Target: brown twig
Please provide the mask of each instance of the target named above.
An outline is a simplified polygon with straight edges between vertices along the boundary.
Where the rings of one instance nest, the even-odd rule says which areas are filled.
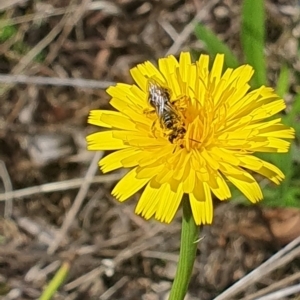
[[[80,187],[84,179],[80,178],[73,179],[64,181],[49,183],[37,186],[30,187],[26,188],[5,193],[0,194],[0,201],[4,201],[8,198],[17,198],[21,199],[35,194],[55,192],[59,191],[63,191],[73,189]],[[124,175],[120,173],[116,173],[114,174],[98,176],[92,178],[88,178],[86,181],[90,184],[97,183],[102,183],[113,182],[118,180]]]
[[[101,152],[96,152],[87,172],[85,177],[82,181],[82,184],[75,199],[71,208],[68,212],[61,227],[60,231],[57,235],[53,242],[48,249],[48,254],[51,255],[55,252],[61,242],[67,233],[71,225],[79,210],[89,188],[96,171],[98,170],[98,162],[101,157],[104,154]]]
[[[13,189],[12,187],[12,183],[8,172],[5,164],[1,159],[0,161],[0,179],[1,177],[3,182],[5,193],[1,195],[5,196],[4,197],[5,203],[4,217],[6,218],[10,218],[12,214],[13,202],[13,198],[11,194]]]
[[[208,11],[215,5],[220,1],[218,0],[211,0],[200,10],[198,12],[191,22],[187,24],[180,34],[178,34],[178,36],[173,44],[168,50],[165,55],[176,54],[179,52],[183,44],[191,34],[194,31],[196,23],[197,23],[206,16],[207,16],[207,11]]]
[[[78,6],[76,10],[72,13],[70,13],[71,8],[68,8],[66,15],[65,13],[64,24],[63,29],[61,34],[53,46],[45,59],[45,65],[48,65],[52,63],[52,62],[56,57],[63,44],[73,28],[79,21],[85,13],[88,5],[91,1],[92,0],[83,0],[81,5]]]
[[[22,73],[35,57],[38,54],[52,42],[59,34],[63,29],[67,20],[68,20],[70,12],[67,8],[65,14],[57,25],[34,47],[24,56],[22,58],[17,65],[13,68],[11,73],[14,74],[18,74]],[[72,0],[70,4],[69,7],[72,3]]]
[[[286,246],[257,268],[241,279],[221,294],[214,299],[217,300],[233,299],[235,295],[239,293],[247,287],[254,283],[258,281],[265,276],[276,269],[286,264],[292,260],[300,254],[300,237],[299,237],[293,241]]]
[[[74,78],[64,78],[46,77],[36,76],[18,75],[14,75],[0,74],[0,83],[15,84],[19,83],[28,84],[42,85],[63,86],[69,86],[83,88],[101,89],[105,89],[112,85],[117,84],[114,82],[109,82],[105,81],[93,80]]]

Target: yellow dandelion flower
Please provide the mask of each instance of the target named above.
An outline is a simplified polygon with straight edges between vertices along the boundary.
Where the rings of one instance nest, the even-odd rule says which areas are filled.
[[[136,213],[147,219],[153,217],[162,222],[170,223],[178,209],[184,194],[188,194],[193,216],[196,224],[208,224],[212,222],[213,216],[212,194],[221,200],[229,199],[231,195],[227,182],[232,182],[253,204],[263,198],[262,192],[251,172],[262,174],[277,185],[283,180],[284,174],[275,166],[254,156],[254,152],[287,152],[290,143],[282,139],[293,139],[295,130],[282,124],[280,118],[269,119],[286,107],[284,101],[274,93],[274,89],[263,86],[250,92],[249,80],[253,74],[253,68],[247,64],[235,69],[228,69],[223,73],[224,55],[217,55],[210,70],[208,55],[203,55],[193,64],[189,53],[181,53],[179,61],[172,55],[158,60],[158,68],[148,61],[130,70],[136,85],[121,84],[108,88],[107,92],[112,97],[110,104],[118,111],[102,110],[91,110],[88,123],[109,129],[87,136],[88,150],[118,150],[104,157],[99,163],[103,173],[120,168],[132,168],[117,184],[111,193],[120,201],[124,201],[145,186],[136,208]]]

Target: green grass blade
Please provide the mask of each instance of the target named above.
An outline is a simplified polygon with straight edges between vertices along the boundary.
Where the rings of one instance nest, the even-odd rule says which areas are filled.
[[[48,300],[52,299],[54,295],[65,280],[69,273],[71,265],[70,266],[70,262],[64,261],[66,262],[63,262],[60,268],[56,273],[52,280],[51,280],[49,284],[42,293],[42,294],[39,299],[40,300]]]
[[[288,92],[289,86],[289,70],[287,66],[287,65],[284,64],[281,69],[280,72],[277,82],[276,92],[279,96],[283,98],[286,93]]]
[[[234,68],[238,67],[239,65],[238,61],[233,53],[226,44],[221,41],[215,34],[203,25],[202,24],[198,24],[195,29],[195,33],[197,38],[202,41],[206,44],[207,50],[210,54],[214,56],[218,53],[222,53],[225,54],[225,64],[227,67]]]
[[[298,127],[296,126],[298,125],[299,127],[299,122],[295,120],[298,118],[296,117],[300,115],[300,94],[296,94],[295,98],[291,107],[291,109],[287,114],[282,117],[283,123],[294,128]],[[296,132],[297,134],[297,129]]]
[[[254,80],[254,85],[258,87],[267,83],[266,68],[266,64],[264,55],[265,33],[265,19],[264,4],[264,0],[244,0],[242,10],[242,17],[241,40],[243,49],[246,62],[255,68]]]

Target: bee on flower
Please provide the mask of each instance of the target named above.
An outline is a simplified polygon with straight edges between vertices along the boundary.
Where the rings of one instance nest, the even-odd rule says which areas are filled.
[[[104,173],[120,168],[127,168],[131,169],[116,185],[111,193],[120,201],[124,201],[144,187],[143,191],[136,207],[136,213],[147,219],[153,217],[162,222],[171,223],[178,209],[184,194],[188,195],[193,216],[196,224],[211,224],[213,217],[212,194],[221,200],[229,199],[231,195],[228,182],[236,186],[251,202],[255,203],[263,198],[262,192],[252,173],[255,172],[266,177],[275,184],[279,184],[285,175],[275,166],[255,156],[255,152],[270,152],[283,153],[288,151],[290,143],[284,139],[294,138],[294,130],[282,124],[280,118],[270,118],[285,108],[285,103],[271,88],[263,86],[251,92],[249,83],[254,69],[248,65],[243,65],[236,69],[227,69],[223,73],[224,55],[217,55],[210,70],[209,65],[209,56],[203,55],[193,64],[189,53],[182,52],[178,61],[173,55],[160,59],[157,67],[148,61],[130,70],[136,85],[121,84],[108,88],[107,92],[112,97],[110,104],[117,110],[91,110],[88,123],[109,129],[87,136],[88,150],[117,150],[102,159],[99,164]]]
[[[186,132],[185,125],[183,120],[184,118],[182,114],[177,110],[175,101],[171,103],[170,95],[170,91],[166,88],[162,86],[156,81],[153,79],[149,79],[148,84],[148,100],[150,105],[155,109],[156,115],[158,119],[154,121],[152,128],[153,128],[157,120],[159,120],[160,126],[162,130],[165,130],[165,134],[170,142],[173,143],[177,140],[183,138]]]

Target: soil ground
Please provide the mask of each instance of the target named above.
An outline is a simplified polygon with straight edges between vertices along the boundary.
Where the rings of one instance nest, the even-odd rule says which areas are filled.
[[[170,53],[177,55],[181,50],[205,52],[205,45],[194,36],[193,29],[195,19],[206,25],[231,47],[239,59],[243,61],[239,37],[241,1],[227,0],[187,0],[147,1],[131,0],[97,1],[54,0],[36,1],[19,0],[13,1],[1,0],[0,5],[1,21],[11,19],[16,24],[9,29],[17,32],[0,43],[0,74],[7,74],[60,78],[62,86],[10,81],[10,85],[1,85],[0,142],[1,174],[3,181],[0,192],[22,190],[0,203],[1,216],[0,223],[0,299],[37,299],[62,262],[71,263],[71,268],[66,283],[52,299],[90,299],[151,300],[166,299],[175,272],[180,240],[180,211],[171,225],[160,224],[154,221],[147,222],[133,213],[138,195],[124,204],[118,203],[109,193],[122,173],[103,175],[90,164],[95,153],[86,152],[85,135],[96,130],[85,123],[90,109],[108,108],[109,96],[104,92],[108,82],[130,82],[129,69],[138,63],[148,60],[153,61]],[[202,228],[197,260],[187,299],[209,300],[215,297],[299,235],[300,217],[298,210],[270,209],[215,201],[215,223],[211,226]],[[271,86],[276,81],[280,67],[284,62],[299,72],[300,64],[297,54],[297,45],[300,34],[299,9],[296,1],[288,0],[266,1],[267,39],[266,54]],[[255,292],[293,274],[300,273],[299,257],[243,290],[235,299],[250,299]],[[65,82],[69,78],[98,80],[98,88],[71,86]],[[289,102],[297,85],[292,79]],[[95,182],[90,184],[86,179],[96,174]],[[65,184],[45,185],[57,182]],[[59,241],[60,233],[64,237]]]

